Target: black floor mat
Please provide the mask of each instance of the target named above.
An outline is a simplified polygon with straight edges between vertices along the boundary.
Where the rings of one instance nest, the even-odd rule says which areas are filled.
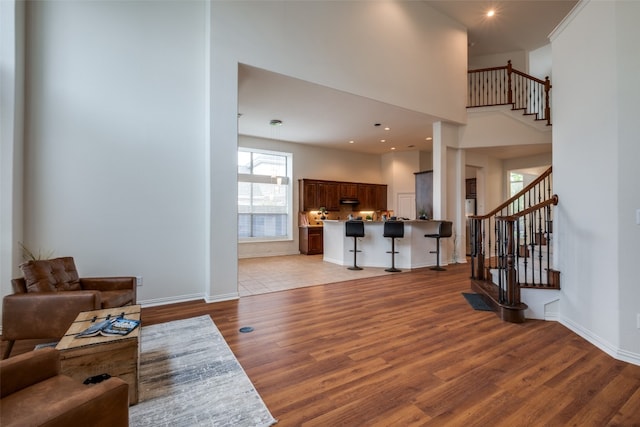
[[[474,310],[483,311],[493,311],[490,306],[488,306],[484,300],[481,295],[473,293],[461,293]]]

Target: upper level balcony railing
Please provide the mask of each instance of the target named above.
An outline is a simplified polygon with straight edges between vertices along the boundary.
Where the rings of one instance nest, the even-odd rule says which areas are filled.
[[[541,80],[513,68],[510,60],[506,66],[487,68],[468,71],[468,96],[467,107],[475,107],[505,105],[512,105],[513,110],[523,110],[525,115],[535,115],[537,120],[545,120],[547,125],[551,125],[551,111],[550,107],[551,85],[549,77]]]

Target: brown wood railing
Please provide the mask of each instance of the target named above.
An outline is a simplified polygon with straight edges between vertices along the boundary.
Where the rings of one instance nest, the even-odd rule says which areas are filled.
[[[471,275],[472,283],[485,282],[478,287],[494,300],[494,308],[498,308],[504,320],[519,322],[524,321],[524,311],[526,307],[520,299],[520,288],[525,287],[559,289],[559,274],[552,266],[552,257],[550,241],[553,234],[552,207],[558,204],[558,196],[552,194],[552,167],[518,193],[487,214],[471,216]]]
[[[512,68],[510,60],[506,66],[478,69],[468,71],[468,107],[476,107],[502,105],[512,105],[513,110],[523,110],[525,115],[535,115],[537,120],[545,120],[547,125],[551,125],[550,99],[552,87],[548,75],[544,81]]]

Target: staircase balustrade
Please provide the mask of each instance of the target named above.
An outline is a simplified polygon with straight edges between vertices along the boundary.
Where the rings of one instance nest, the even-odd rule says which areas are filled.
[[[552,268],[551,240],[553,231],[552,208],[558,204],[558,196],[552,194],[552,169],[551,167],[522,190],[486,215],[471,216],[471,273],[472,285],[487,294],[490,298],[495,299],[495,307],[499,308],[505,320],[519,322],[524,320],[523,313],[526,306],[520,299],[520,291],[521,287],[559,289],[559,273]]]
[[[525,115],[535,115],[537,120],[545,120],[547,125],[551,125],[550,100],[552,86],[548,76],[543,80],[534,77],[513,68],[510,59],[506,66],[478,69],[468,71],[468,98],[467,107],[478,107],[504,105],[511,105],[513,110],[523,110]]]

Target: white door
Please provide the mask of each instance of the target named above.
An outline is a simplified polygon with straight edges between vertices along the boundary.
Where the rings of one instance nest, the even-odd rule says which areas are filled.
[[[414,220],[412,219],[416,219],[416,206],[415,193],[398,193],[396,206],[397,208],[395,214],[398,217],[408,218]]]

